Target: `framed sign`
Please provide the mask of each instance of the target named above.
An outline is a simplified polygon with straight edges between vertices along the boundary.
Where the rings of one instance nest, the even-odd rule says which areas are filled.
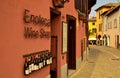
[[[67,48],[68,38],[67,39],[68,35],[68,26],[66,22],[62,22],[62,52],[65,53],[67,52]]]

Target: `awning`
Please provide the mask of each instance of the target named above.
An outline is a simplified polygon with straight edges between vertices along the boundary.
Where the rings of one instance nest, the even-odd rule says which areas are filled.
[[[96,40],[96,38],[90,38],[87,40]]]

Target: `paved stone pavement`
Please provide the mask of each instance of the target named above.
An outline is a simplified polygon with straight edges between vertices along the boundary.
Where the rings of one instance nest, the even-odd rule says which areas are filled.
[[[120,50],[108,47],[103,46],[99,46],[93,45],[95,46],[88,46],[90,47],[90,51],[89,56],[87,61],[82,62],[82,63],[79,69],[77,70],[76,71],[76,72],[72,74],[69,78],[120,78]]]

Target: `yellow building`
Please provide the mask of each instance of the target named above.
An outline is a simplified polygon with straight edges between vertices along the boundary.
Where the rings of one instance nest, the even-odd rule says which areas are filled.
[[[96,9],[96,17],[97,31],[97,36],[98,44],[101,45],[102,43],[103,31],[103,27],[102,26],[103,24],[102,20],[103,22],[101,14],[104,13],[104,12],[109,10],[113,7],[117,5],[117,3],[109,3],[104,5],[103,5],[100,7]]]
[[[96,37],[97,33],[96,35],[97,30],[96,19],[96,17],[93,17],[89,19],[88,22],[88,24],[89,28],[88,26],[89,30],[88,28],[89,36],[89,43],[92,44],[96,44]]]

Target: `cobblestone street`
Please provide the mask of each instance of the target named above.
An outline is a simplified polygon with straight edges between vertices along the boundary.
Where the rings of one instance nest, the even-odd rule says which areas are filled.
[[[83,62],[80,67],[80,69],[76,70],[76,72],[69,77],[72,78],[120,78],[120,50],[108,47],[100,46],[88,46],[90,47],[90,51],[89,55],[88,60]]]

